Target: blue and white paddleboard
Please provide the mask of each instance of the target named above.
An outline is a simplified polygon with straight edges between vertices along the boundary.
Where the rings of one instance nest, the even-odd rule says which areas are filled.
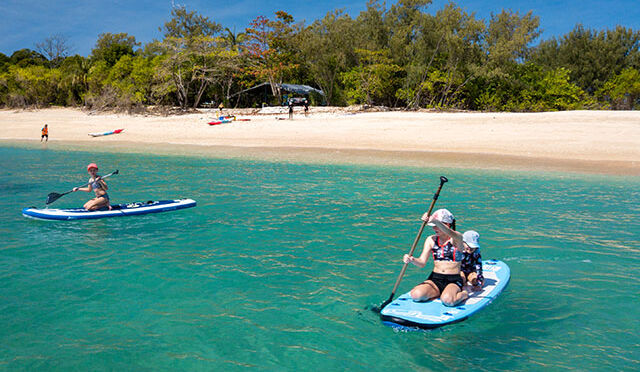
[[[128,216],[162,212],[193,207],[196,206],[196,201],[191,199],[178,199],[176,200],[167,200],[129,203],[112,205],[112,210],[106,210],[88,211],[82,208],[64,209],[49,209],[25,208],[21,211],[24,216],[38,219],[57,220],[97,219],[102,218]]]
[[[483,261],[483,272],[485,283],[481,291],[474,292],[467,288],[470,294],[468,299],[457,306],[451,307],[445,306],[440,299],[426,302],[414,302],[411,298],[410,293],[405,293],[384,307],[381,312],[383,323],[396,328],[411,329],[421,328],[430,329],[462,321],[491,303],[503,290],[507,285],[510,279],[510,269],[504,262],[495,260]]]

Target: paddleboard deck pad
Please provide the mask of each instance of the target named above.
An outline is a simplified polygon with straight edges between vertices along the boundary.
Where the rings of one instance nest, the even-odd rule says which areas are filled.
[[[51,220],[67,220],[92,219],[140,215],[163,212],[193,207],[196,206],[196,201],[191,199],[179,199],[175,200],[169,200],[138,202],[112,205],[112,210],[104,209],[93,211],[87,211],[83,208],[61,209],[40,209],[32,207],[23,209],[22,214],[27,217]]]
[[[431,329],[462,321],[491,303],[506,287],[510,279],[510,269],[504,262],[495,260],[485,260],[483,264],[483,272],[485,283],[482,290],[475,292],[466,287],[469,291],[469,298],[457,306],[451,307],[446,306],[438,299],[426,302],[414,302],[409,293],[405,293],[384,307],[380,313],[383,323],[392,327],[407,330],[414,330],[418,328]]]

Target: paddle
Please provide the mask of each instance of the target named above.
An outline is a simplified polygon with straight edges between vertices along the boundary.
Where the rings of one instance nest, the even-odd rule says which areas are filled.
[[[387,305],[392,301],[396,291],[404,275],[408,265],[408,263],[404,263],[401,271],[396,281],[392,291],[388,299],[384,302],[377,308],[374,308],[374,311],[379,312]],[[440,184],[434,196],[427,213],[427,216],[430,216],[433,208],[439,196],[441,190],[443,186],[449,180],[444,176],[440,176]],[[410,251],[407,255],[412,256],[419,241],[424,229],[428,222],[424,220],[415,239]]]
[[[72,190],[65,192],[61,194],[53,192],[48,194],[46,202],[46,206],[56,201],[57,200],[61,197],[72,192],[73,192],[73,188]],[[111,175],[115,175],[119,173],[119,170],[115,170],[115,171],[106,175],[101,177],[101,179],[104,179],[110,177]],[[83,187],[89,185],[89,183],[84,184],[78,188]]]

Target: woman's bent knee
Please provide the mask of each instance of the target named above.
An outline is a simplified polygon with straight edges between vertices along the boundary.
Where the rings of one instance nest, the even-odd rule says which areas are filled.
[[[411,296],[414,301],[428,301],[439,296],[440,293],[437,290],[434,285],[432,285],[428,283],[423,283],[413,288],[410,293]]]
[[[411,290],[410,294],[413,300],[418,300],[422,299],[424,291],[418,288],[415,288]]]
[[[452,296],[448,294],[444,294],[441,296],[441,300],[444,305],[447,306],[452,307],[450,306],[455,306],[456,302],[455,296]]]
[[[410,294],[411,296],[414,301],[426,301],[430,299],[429,294],[428,296],[428,291],[423,288],[417,287],[416,287],[411,290]]]

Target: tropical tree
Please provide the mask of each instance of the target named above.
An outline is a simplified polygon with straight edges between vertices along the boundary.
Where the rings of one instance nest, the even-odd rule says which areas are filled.
[[[55,34],[36,44],[36,50],[41,54],[48,58],[52,67],[59,67],[62,62],[70,53],[72,49],[67,37],[61,34]]]
[[[477,99],[476,103],[479,109],[505,111],[553,111],[583,108],[594,104],[593,100],[589,99],[581,88],[570,81],[568,69],[561,68],[546,70],[542,67],[532,63],[514,66],[512,75],[504,79],[494,79],[486,91],[482,92]]]
[[[571,71],[570,78],[584,90],[592,94],[602,88],[605,83],[618,74],[626,67],[640,68],[640,31],[635,31],[631,29],[619,26],[614,29],[600,31],[589,29],[579,24],[569,33],[561,37],[543,41],[534,51],[531,60],[537,64],[553,68],[564,67]]]
[[[194,11],[189,11],[184,7],[177,7],[172,10],[172,19],[165,24],[165,37],[159,45],[166,56],[160,66],[159,75],[164,82],[173,85],[177,100],[181,108],[185,109],[190,106],[194,108],[198,106],[203,95],[209,86],[218,81],[219,75],[216,66],[217,62],[216,58],[223,52],[221,45],[222,39],[215,36],[221,30],[221,26],[207,17],[200,15]]]
[[[446,107],[455,106],[462,107],[466,105],[464,97],[466,87],[480,72],[484,61],[481,42],[483,38],[485,27],[483,22],[466,13],[460,8],[451,3],[436,13],[435,17],[426,15],[420,19],[420,26],[416,35],[412,55],[405,69],[407,73],[403,86],[398,92],[398,96],[405,100],[408,108],[429,107]]]
[[[380,4],[379,0],[369,0],[366,5],[366,9],[359,14],[354,25],[356,29],[356,38],[357,48],[369,50],[384,50],[388,49],[390,32],[388,26],[385,22],[386,10],[384,4]]]
[[[31,66],[44,66],[48,64],[46,57],[36,51],[26,48],[15,51],[10,57],[8,63],[11,65],[22,67]]]
[[[88,77],[91,66],[91,60],[75,54],[74,56],[66,57],[62,62],[59,68],[62,74],[62,78],[59,87],[65,96],[65,104],[73,106],[80,104],[84,101],[84,96],[89,88],[88,81]]]
[[[353,19],[340,11],[330,12],[322,19],[316,21],[298,35],[304,67],[308,72],[313,83],[325,92],[327,105],[344,104],[340,75],[356,64],[357,58],[355,51],[355,41],[356,37]]]
[[[235,26],[233,30],[227,28],[224,29],[224,34],[223,38],[225,46],[231,50],[235,50],[241,52],[246,37],[245,33],[239,33],[235,31]]]
[[[417,47],[419,39],[431,30],[425,28],[427,21],[435,18],[426,12],[427,7],[431,2],[431,0],[401,0],[390,7],[389,11],[384,13],[384,28],[379,31],[386,32],[386,38],[378,38],[382,42],[386,42],[391,55],[396,64],[403,66],[407,66],[411,61],[415,59],[420,51]],[[368,12],[375,12],[373,9]]]
[[[5,72],[8,70],[10,59],[9,57],[2,53],[0,53],[0,73]]]
[[[5,99],[5,105],[15,107],[25,107],[29,106],[44,107],[57,102],[58,95],[58,91],[57,87],[61,77],[59,69],[50,69],[44,66],[36,65],[31,65],[24,67],[12,65],[4,76],[2,84],[7,86],[9,92]]]
[[[624,69],[618,74],[605,83],[603,87],[597,92],[597,96],[602,100],[609,101],[613,109],[622,109],[631,110],[640,106],[640,69],[629,67]]]
[[[484,47],[486,55],[486,60],[483,71],[484,75],[488,77],[504,77],[508,76],[512,68],[519,63],[525,62],[530,55],[532,49],[531,44],[540,34],[539,25],[539,17],[533,15],[531,11],[522,16],[518,12],[512,13],[504,10],[498,14],[492,14],[484,40]]]
[[[398,75],[401,71],[400,67],[394,64],[389,56],[387,51],[371,51],[357,48],[356,53],[359,59],[359,65],[341,75],[346,88],[346,93],[350,103],[364,103],[370,105],[378,104],[393,105],[394,94],[397,88],[399,82]]]
[[[140,45],[136,40],[134,36],[129,35],[126,33],[119,33],[115,34],[109,33],[100,34],[92,53],[91,58],[96,61],[105,61],[108,67],[115,65],[119,60],[122,57],[126,55],[133,56],[135,53],[134,49]]]
[[[613,29],[597,30],[578,25],[565,35],[535,44],[540,34],[539,19],[530,12],[523,14],[507,10],[491,15],[490,20],[479,19],[451,2],[435,12],[429,9],[432,0],[396,0],[388,7],[380,0],[368,0],[365,9],[353,18],[341,11],[332,11],[307,26],[281,10],[273,18],[257,17],[243,33],[223,27],[207,17],[182,6],[173,8],[169,20],[162,26],[163,39],[142,45],[131,35],[124,33],[100,34],[89,57],[69,56],[70,46],[65,36],[53,35],[36,45],[36,50],[20,49],[8,56],[0,53],[0,105],[15,107],[82,104],[92,108],[120,108],[131,110],[147,105],[179,106],[183,109],[198,107],[202,100],[223,101],[235,90],[267,81],[280,102],[282,82],[309,84],[323,89],[328,104],[360,103],[417,109],[423,107],[523,111],[559,110],[608,106],[615,109],[635,109],[640,103],[640,31],[620,26]]]
[[[295,36],[299,31],[299,25],[295,25],[293,17],[284,11],[277,11],[275,20],[270,20],[262,15],[252,21],[246,31],[245,53],[248,65],[244,71],[254,77],[257,81],[266,80],[270,85],[273,94],[280,101],[282,96],[280,86],[286,78],[293,76],[300,65],[297,59],[298,51],[294,42]]]

